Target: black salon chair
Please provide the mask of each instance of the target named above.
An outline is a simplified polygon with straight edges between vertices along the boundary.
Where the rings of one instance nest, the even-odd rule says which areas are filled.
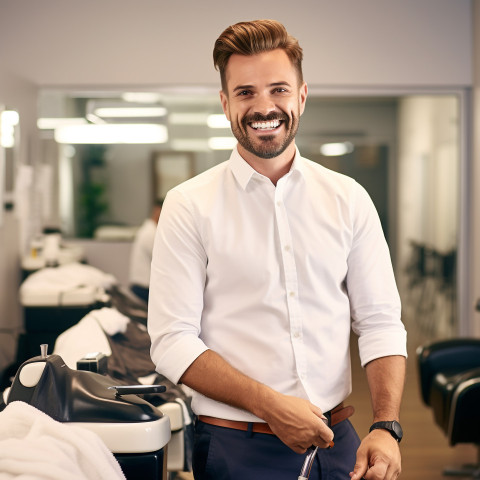
[[[417,353],[421,394],[423,402],[432,409],[435,421],[445,434],[452,446],[461,443],[467,443],[476,444],[478,451],[477,463],[473,465],[466,465],[458,469],[445,469],[443,473],[448,476],[460,476],[480,479],[480,339],[462,338],[435,342],[429,345],[418,348]]]

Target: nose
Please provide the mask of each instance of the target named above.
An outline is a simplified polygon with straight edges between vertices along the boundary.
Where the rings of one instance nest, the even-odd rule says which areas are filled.
[[[267,93],[258,95],[255,103],[254,108],[255,113],[265,116],[272,112],[276,110],[276,106],[274,101],[270,97]]]

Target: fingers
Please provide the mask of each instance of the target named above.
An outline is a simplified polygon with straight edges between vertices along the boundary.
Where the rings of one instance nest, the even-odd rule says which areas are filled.
[[[366,480],[395,480],[400,476],[400,471],[394,467],[390,466],[384,462],[380,462],[369,468],[367,472],[365,473],[363,478]]]
[[[306,436],[302,443],[296,443],[292,445],[289,445],[295,452],[304,454],[309,448],[316,447],[323,449],[333,448],[334,444],[333,440],[334,436],[333,431],[329,427],[322,423],[321,426],[319,423],[319,429],[314,436]]]
[[[360,459],[357,455],[357,462],[354,469],[350,474],[351,480],[358,480],[362,479],[369,480],[395,480],[400,476],[401,470],[398,466],[383,459],[376,459],[373,464],[369,466],[367,458],[362,456]]]
[[[364,475],[365,480],[387,480],[386,474],[388,465],[386,463],[382,462],[378,462],[378,463],[370,467],[366,473]]]
[[[334,434],[332,430],[326,424],[322,422],[323,424],[319,426],[319,429],[317,434],[313,440],[313,445],[314,445],[320,448],[330,448],[334,446]]]
[[[362,479],[367,471],[368,465],[368,461],[367,456],[358,451],[357,454],[357,459],[353,472],[350,473],[351,480],[358,480]]]

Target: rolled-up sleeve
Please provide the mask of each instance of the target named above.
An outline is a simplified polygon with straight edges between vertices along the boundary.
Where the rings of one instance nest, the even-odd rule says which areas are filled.
[[[360,358],[362,366],[377,358],[393,355],[407,356],[406,341],[406,331],[401,320],[401,305],[388,248],[379,218],[373,203],[365,190],[360,185],[357,190],[355,200],[352,204],[352,246],[348,259],[348,272],[346,283],[350,301],[350,306],[353,330],[358,336]]]
[[[148,313],[148,330],[151,340],[151,356],[157,371],[177,384],[182,375],[198,356],[208,349],[199,337],[201,329],[201,318],[203,307],[203,295],[205,283],[207,258],[200,239],[192,204],[183,194],[175,190],[171,190],[166,197],[160,217],[156,233],[152,259]]]

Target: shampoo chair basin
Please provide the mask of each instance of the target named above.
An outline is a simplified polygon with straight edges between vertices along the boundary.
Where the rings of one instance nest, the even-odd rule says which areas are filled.
[[[16,401],[22,401],[35,407],[59,422],[73,424],[89,429],[98,435],[114,455],[128,480],[163,480],[167,478],[166,467],[166,448],[171,436],[170,419],[158,409],[137,395],[144,393],[155,393],[166,389],[160,385],[141,386],[121,386],[111,377],[88,371],[70,369],[59,355],[49,355],[43,354],[28,360],[21,365],[17,372],[8,395],[7,404]]]

